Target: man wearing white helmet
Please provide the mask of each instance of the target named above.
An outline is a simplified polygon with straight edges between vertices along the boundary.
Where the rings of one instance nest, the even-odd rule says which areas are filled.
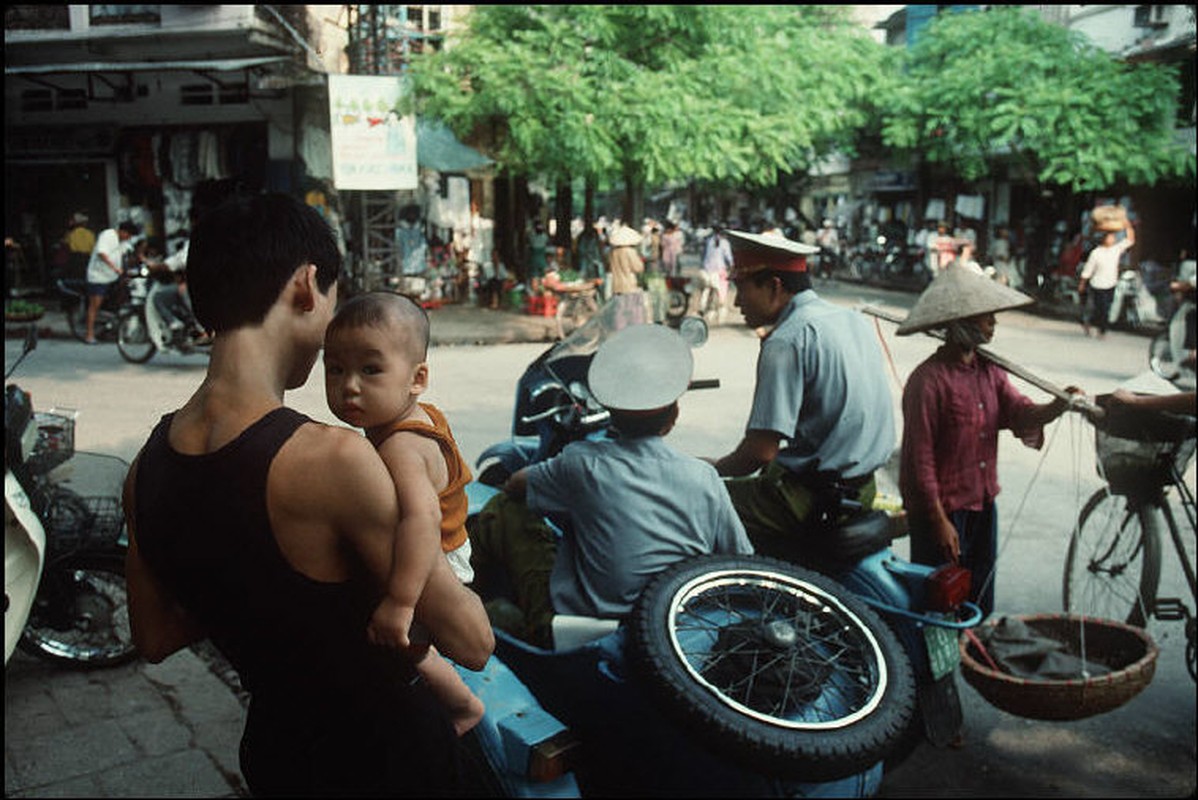
[[[609,618],[625,616],[652,576],[685,558],[710,553],[749,554],[753,549],[716,471],[707,463],[672,449],[662,439],[674,426],[679,410],[678,399],[689,386],[693,364],[690,348],[674,330],[658,325],[634,325],[620,331],[601,345],[589,368],[588,383],[592,395],[611,412],[615,439],[572,442],[556,457],[520,470],[509,479],[505,491],[485,508],[470,531],[478,587],[498,568],[514,588],[523,621],[499,625],[537,645],[551,647],[550,627],[554,613]],[[569,514],[570,527],[560,542],[538,516],[555,512]],[[526,506],[515,501],[523,496]]]

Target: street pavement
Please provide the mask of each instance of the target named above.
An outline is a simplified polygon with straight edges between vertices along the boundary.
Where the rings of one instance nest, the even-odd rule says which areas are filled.
[[[55,667],[18,651],[7,665],[5,675],[5,795],[12,797],[248,797],[238,766],[237,749],[243,722],[244,699],[227,665],[206,644],[177,654],[156,666],[139,661],[118,668],[90,671]],[[553,319],[463,306],[448,306],[432,310],[432,340],[439,345],[552,341],[557,330]],[[952,791],[946,775],[936,778],[938,753],[926,748],[917,753],[917,762],[903,768],[907,778],[891,786],[892,796],[903,795],[905,786]],[[38,323],[43,336],[70,337],[62,312],[51,311]],[[5,335],[20,335],[24,329],[8,324]],[[734,311],[726,324],[737,324],[740,316]],[[1067,781],[1061,785],[1063,796],[1069,794]],[[983,787],[985,776],[976,776]]]

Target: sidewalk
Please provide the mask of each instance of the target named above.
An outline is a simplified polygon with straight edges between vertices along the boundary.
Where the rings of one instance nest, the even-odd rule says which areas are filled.
[[[553,342],[557,334],[556,320],[552,317],[534,316],[507,309],[493,310],[465,304],[444,305],[429,311],[431,323],[430,343],[434,345],[466,345],[526,342]],[[46,298],[35,299],[47,309],[43,317],[36,321],[39,338],[72,339],[66,313],[59,309],[57,300]],[[19,338],[25,335],[29,322],[5,321],[5,338]]]

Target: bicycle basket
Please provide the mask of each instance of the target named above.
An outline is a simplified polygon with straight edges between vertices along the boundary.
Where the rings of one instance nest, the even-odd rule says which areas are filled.
[[[33,422],[38,431],[37,439],[32,452],[26,462],[30,474],[37,475],[44,474],[70,459],[74,452],[75,421],[74,416],[53,412],[35,412]]]
[[[45,518],[48,549],[55,553],[69,552],[86,547],[100,547],[116,545],[122,531],[124,521],[120,498],[110,496],[98,496],[84,497],[68,490],[54,491],[47,506]]]
[[[1153,415],[1123,413],[1109,418],[1095,427],[1095,442],[1098,474],[1108,482],[1112,494],[1131,495],[1151,493],[1171,482],[1170,466],[1173,461],[1183,472],[1194,453],[1193,421],[1174,415],[1157,414]]]
[[[1108,483],[1112,494],[1127,495],[1137,495],[1151,492],[1169,482],[1168,462],[1159,457],[1168,449],[1167,445],[1117,437],[1096,428],[1095,439],[1098,475]]]

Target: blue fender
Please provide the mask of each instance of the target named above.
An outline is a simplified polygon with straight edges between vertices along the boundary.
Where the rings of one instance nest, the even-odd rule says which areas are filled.
[[[512,796],[557,796],[555,786],[534,784],[505,765],[527,758],[520,739],[530,730],[540,735],[563,723],[582,737],[584,765],[573,788],[608,794],[652,786],[663,793],[684,796],[868,797],[878,793],[882,776],[882,764],[841,780],[817,783],[773,778],[745,770],[696,742],[683,727],[659,713],[657,706],[625,669],[625,633],[622,629],[569,650],[551,651],[537,648],[496,629],[496,652],[482,673],[459,672],[488,708],[479,735],[488,759]]]
[[[475,731],[480,747],[503,790],[504,797],[565,798],[580,797],[581,793],[573,773],[567,773],[550,781],[537,782],[527,776],[526,771],[532,747],[565,730],[565,726],[543,709],[524,683],[499,658],[491,657],[482,671],[476,672],[458,666],[457,671],[471,691],[483,701],[487,711]]]

